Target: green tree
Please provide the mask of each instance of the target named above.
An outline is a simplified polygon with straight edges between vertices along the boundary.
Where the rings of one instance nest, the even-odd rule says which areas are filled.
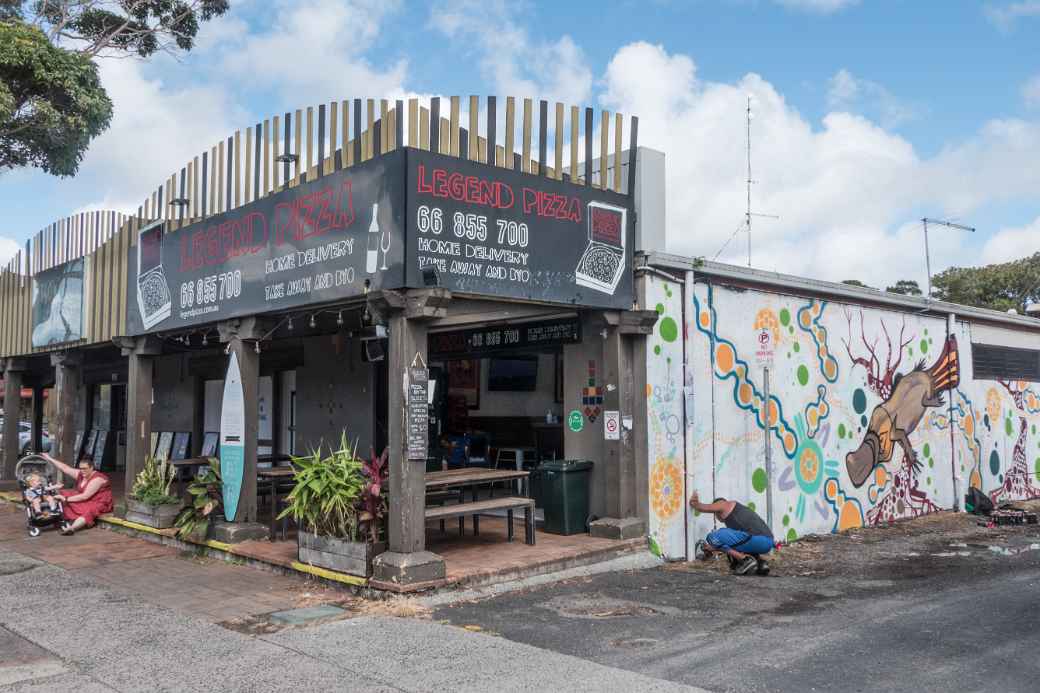
[[[863,288],[874,288],[856,279],[848,279],[843,281],[840,283],[852,286]]]
[[[921,296],[923,292],[920,288],[916,280],[899,280],[892,286],[890,286],[885,289],[886,292],[913,296]]]
[[[98,77],[95,59],[105,57],[148,57],[159,51],[174,52],[192,50],[201,23],[226,13],[230,0],[0,0],[0,170],[32,165],[59,177],[74,175],[91,140],[107,128],[112,118],[112,105]]]
[[[1023,312],[1027,304],[1040,301],[1040,252],[1029,257],[1014,261],[980,267],[952,267],[934,276],[932,282],[934,296],[938,299],[955,303],[1003,311],[1011,309]]]

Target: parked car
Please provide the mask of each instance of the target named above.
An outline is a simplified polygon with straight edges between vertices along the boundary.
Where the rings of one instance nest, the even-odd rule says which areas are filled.
[[[32,432],[30,423],[23,421],[19,423],[19,447],[20,455],[24,456],[30,452]],[[40,452],[50,452],[52,443],[49,433],[43,429],[41,436],[41,448]],[[0,418],[0,435],[2,435],[4,424],[4,420]]]

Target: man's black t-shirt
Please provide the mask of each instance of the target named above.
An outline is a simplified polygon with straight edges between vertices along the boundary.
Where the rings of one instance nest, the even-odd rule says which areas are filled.
[[[743,531],[753,536],[766,536],[772,538],[772,533],[766,523],[753,511],[746,506],[738,502],[734,502],[735,504],[733,509],[730,513],[723,521],[727,527],[736,530]]]

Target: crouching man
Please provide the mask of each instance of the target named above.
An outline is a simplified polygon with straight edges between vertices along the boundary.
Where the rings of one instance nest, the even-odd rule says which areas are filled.
[[[696,490],[689,500],[691,508],[703,513],[713,513],[718,521],[726,525],[709,533],[704,542],[699,542],[699,546],[703,549],[705,557],[713,552],[724,552],[729,558],[734,574],[745,575],[755,572],[761,575],[769,574],[769,565],[762,557],[770,552],[774,546],[774,540],[768,525],[753,511],[741,503],[720,497],[715,499],[712,503],[701,503]]]

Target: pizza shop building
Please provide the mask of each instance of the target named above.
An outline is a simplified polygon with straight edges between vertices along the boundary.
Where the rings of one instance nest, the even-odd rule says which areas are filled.
[[[535,118],[530,100],[469,99],[468,120],[456,97],[425,102],[344,101],[286,113],[240,131],[177,170],[131,215],[79,215],[38,233],[0,277],[0,306],[17,327],[3,331],[5,389],[54,389],[56,404],[48,423],[56,454],[68,458],[88,452],[130,486],[148,454],[182,460],[219,454],[225,481],[226,539],[255,538],[269,529],[263,470],[346,434],[362,452],[389,449],[388,551],[376,562],[375,579],[397,585],[441,579],[446,571],[441,555],[462,539],[427,518],[427,473],[478,468],[525,471],[546,460],[589,460],[591,534],[604,541],[645,536],[647,489],[644,430],[632,422],[646,419],[645,348],[658,313],[638,309],[634,254],[663,238],[663,156],[636,146],[637,121],[556,104],[554,112],[544,100]],[[3,478],[10,479],[17,453],[4,433]],[[522,490],[515,476],[499,484],[498,496]],[[483,536],[493,535],[494,519],[486,520]]]

